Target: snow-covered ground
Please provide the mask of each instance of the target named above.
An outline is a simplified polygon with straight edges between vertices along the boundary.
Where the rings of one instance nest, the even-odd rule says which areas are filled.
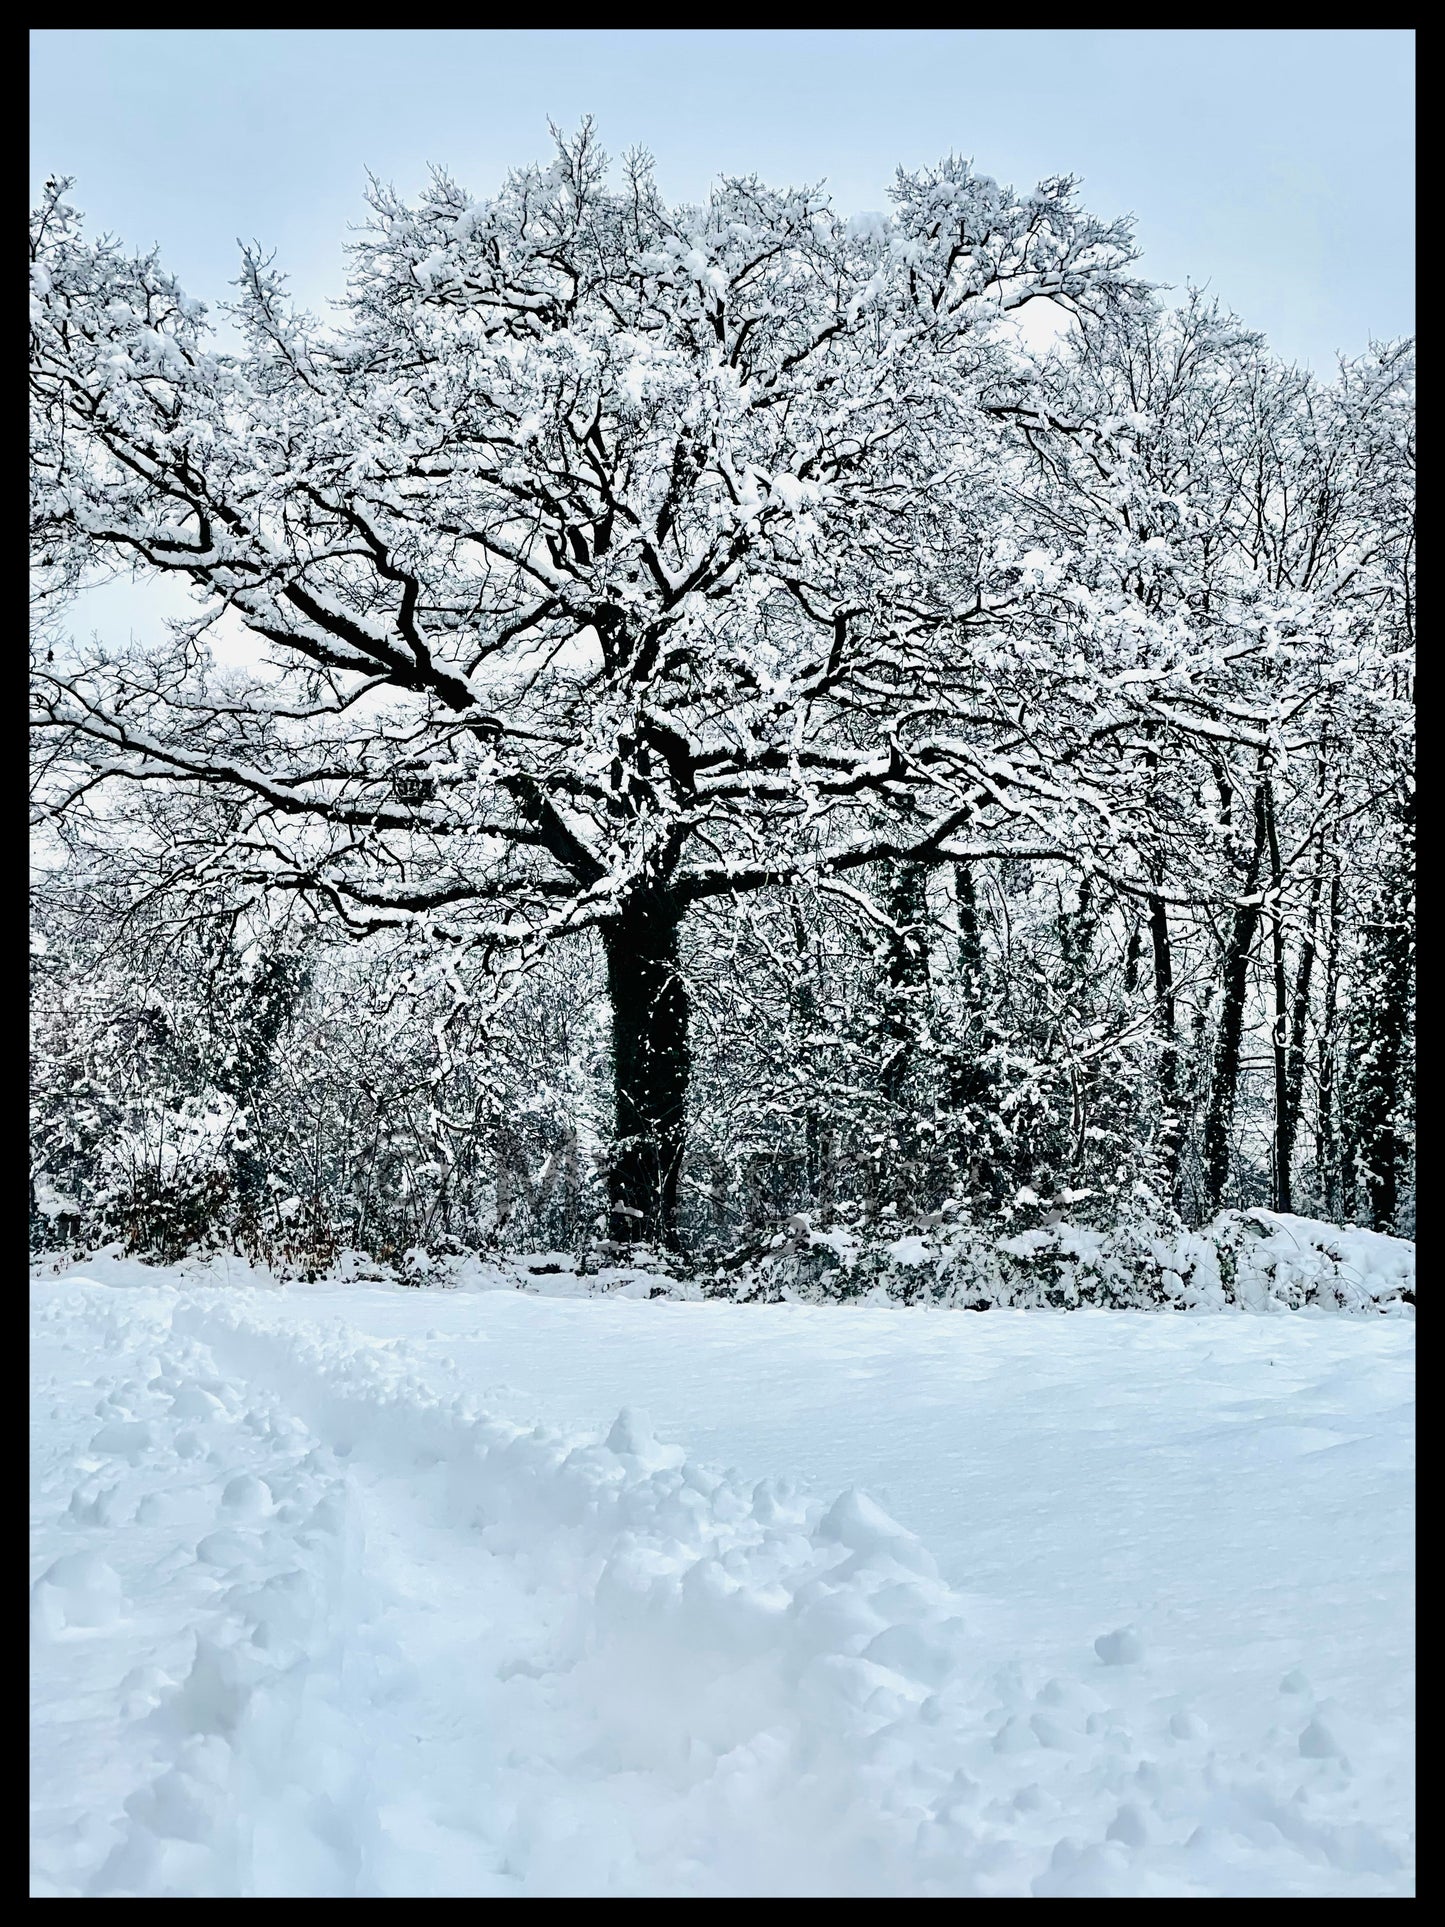
[[[964,1312],[571,1298],[365,1285],[273,1288],[102,1260],[33,1283],[33,1893],[38,1895],[1405,1894],[1413,1888],[1412,1319],[1301,1313]]]

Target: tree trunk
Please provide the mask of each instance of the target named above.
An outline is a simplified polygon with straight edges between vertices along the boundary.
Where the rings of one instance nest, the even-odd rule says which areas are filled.
[[[886,1106],[889,1169],[884,1173],[884,1193],[894,1202],[905,1206],[917,1203],[921,1149],[917,1093],[913,1075],[918,1056],[928,970],[927,915],[927,868],[920,864],[904,862],[894,866],[888,883],[887,909],[895,928],[886,945],[880,1090]]]
[[[1368,1201],[1368,1216],[1375,1231],[1394,1231],[1409,1157],[1409,1134],[1405,1119],[1410,1103],[1410,1059],[1414,813],[1412,794],[1405,799],[1397,817],[1397,842],[1374,902],[1361,963],[1361,999],[1354,1025],[1351,1082],[1356,1171]]]
[[[1149,899],[1149,922],[1153,956],[1156,1018],[1160,1043],[1159,1084],[1160,1112],[1160,1154],[1167,1191],[1167,1201],[1173,1204],[1177,1192],[1181,1142],[1181,1119],[1179,1111],[1179,1065],[1171,950],[1166,907],[1161,897]]]
[[[1341,1222],[1342,1203],[1340,1162],[1334,1103],[1336,1031],[1340,950],[1339,931],[1341,886],[1338,858],[1332,872],[1328,919],[1329,941],[1325,964],[1325,984],[1318,1051],[1318,1094],[1316,1140],[1317,1175],[1326,1219]]]
[[[881,1088],[891,1106],[902,1106],[918,1044],[920,992],[927,978],[926,901],[927,870],[922,864],[902,863],[897,866],[889,882],[887,908],[896,930],[889,935],[886,947],[884,1054]]]
[[[1132,996],[1137,988],[1138,978],[1139,960],[1142,954],[1142,926],[1137,922],[1132,925],[1126,949],[1124,964],[1123,987],[1126,994]]]
[[[824,1190],[824,1175],[822,1165],[822,1125],[817,1098],[815,1052],[812,1040],[819,1026],[819,1014],[813,948],[809,931],[798,905],[794,901],[792,915],[796,962],[793,996],[798,1026],[801,1032],[801,1062],[806,1083],[803,1101],[804,1143],[803,1201],[809,1208],[820,1204]]]
[[[982,1056],[988,1044],[984,964],[975,881],[969,864],[957,863],[953,870],[958,930],[957,975],[963,1011],[961,1036],[955,1037],[950,1048],[948,1104],[953,1116],[966,1118],[967,1135],[963,1144],[973,1184],[988,1188],[993,1175],[984,1168],[984,1143],[979,1112],[987,1095],[988,1078]]]
[[[1323,874],[1323,853],[1321,849],[1312,880],[1305,926],[1297,967],[1290,1023],[1289,1048],[1284,1107],[1278,1128],[1279,1155],[1287,1171],[1292,1165],[1302,1107],[1305,1063],[1305,1045],[1311,983],[1314,965]]]
[[[1155,1025],[1160,1048],[1158,1078],[1160,1110],[1159,1154],[1167,1201],[1172,1206],[1177,1200],[1182,1139],[1179,1086],[1180,1072],[1171,946],[1166,905],[1160,895],[1147,900],[1154,980]],[[1132,994],[1137,980],[1137,960],[1142,944],[1137,924],[1131,936],[1125,971],[1125,990]],[[1145,753],[1146,768],[1157,771],[1158,755],[1152,749]],[[1227,784],[1221,776],[1221,801],[1228,807]],[[1163,880],[1156,872],[1156,886]]]
[[[1260,917],[1260,905],[1257,899],[1236,908],[1225,953],[1219,1023],[1204,1131],[1205,1217],[1212,1217],[1221,1207],[1230,1173],[1230,1137],[1236,1098],[1249,963]],[[1258,882],[1265,835],[1264,781],[1262,771],[1255,792],[1253,848],[1242,895],[1253,898]]]
[[[1266,779],[1263,785],[1267,837],[1270,865],[1271,941],[1273,1008],[1271,1031],[1273,1052],[1275,1129],[1273,1139],[1274,1184],[1273,1189],[1273,1208],[1281,1213],[1292,1211],[1291,1166],[1292,1148],[1288,1126],[1289,1009],[1287,1000],[1282,901],[1283,877],[1272,781]]]
[[[678,961],[680,911],[663,890],[632,897],[616,920],[604,926],[604,945],[613,1021],[615,1139],[608,1177],[612,1238],[621,1244],[646,1243],[678,1250],[677,1205],[690,1066],[687,994]]]

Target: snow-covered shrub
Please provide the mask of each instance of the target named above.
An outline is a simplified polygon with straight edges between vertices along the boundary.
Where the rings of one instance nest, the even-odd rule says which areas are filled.
[[[747,1299],[924,1304],[979,1310],[996,1307],[1278,1311],[1308,1308],[1399,1313],[1414,1303],[1414,1243],[1285,1214],[1226,1211],[1199,1231],[1138,1219],[1106,1231],[1060,1222],[998,1238],[973,1225],[929,1227],[890,1239],[798,1228],[703,1284],[709,1294]]]

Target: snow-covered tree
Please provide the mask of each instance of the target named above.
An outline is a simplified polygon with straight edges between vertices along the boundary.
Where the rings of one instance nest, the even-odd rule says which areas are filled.
[[[821,194],[725,180],[704,207],[668,209],[639,155],[613,187],[587,127],[481,204],[440,175],[416,206],[377,185],[336,325],[293,312],[269,263],[248,253],[230,315],[244,345],[221,352],[203,312],[159,263],[86,236],[55,182],[33,226],[32,322],[37,544],[51,571],[122,562],[187,583],[201,606],[166,642],[39,666],[39,721],[60,736],[46,807],[64,810],[101,779],[220,788],[238,807],[206,874],[315,896],[356,932],[420,922],[435,941],[494,959],[594,926],[607,953],[618,1091],[612,1197],[618,1232],[672,1237],[687,1085],[687,1009],[677,964],[679,923],[692,903],[814,875],[831,887],[882,856],[1073,844],[1079,790],[1003,711],[1029,772],[997,762],[997,704],[974,725],[975,639],[1022,619],[1036,578],[998,509],[999,397],[1012,382],[1005,318],[1031,300],[1104,304],[1126,288],[1128,229],[1084,215],[1066,178],[1017,196],[958,160],[897,179],[889,214],[843,220]],[[240,621],[268,653],[249,680],[210,668],[205,638],[222,620]]]

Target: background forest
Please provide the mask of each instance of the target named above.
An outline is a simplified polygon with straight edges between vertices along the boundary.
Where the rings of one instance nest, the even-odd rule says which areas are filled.
[[[1413,362],[1407,344],[1376,345],[1325,381],[1295,369],[1203,295],[1168,304],[1138,279],[1128,224],[1094,222],[1065,178],[1018,196],[955,160],[898,180],[889,214],[841,217],[822,196],[725,181],[705,208],[666,208],[640,155],[611,173],[588,128],[479,204],[441,175],[415,207],[378,188],[340,325],[295,313],[268,262],[247,256],[225,351],[159,262],[89,237],[56,182],[32,230],[38,864],[32,905],[33,1248],[123,1247],[162,1259],[218,1248],[314,1275],[348,1251],[421,1272],[443,1255],[495,1248],[649,1262],[708,1275],[842,1234],[867,1244],[961,1229],[985,1243],[1058,1226],[1163,1234],[1257,1206],[1413,1236]],[[141,649],[68,634],[66,598],[99,568],[182,579],[198,613]],[[250,634],[255,667],[219,666],[208,646],[218,621]],[[1011,318],[1033,303],[1068,323],[1031,349]]]

